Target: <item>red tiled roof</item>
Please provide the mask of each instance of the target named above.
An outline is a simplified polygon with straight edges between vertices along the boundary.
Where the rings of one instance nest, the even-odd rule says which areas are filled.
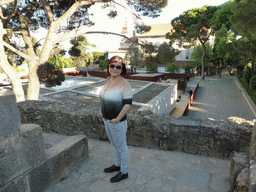
[[[131,37],[130,39],[126,39],[123,43],[127,43],[138,42],[138,37]]]
[[[167,34],[165,33],[171,32],[171,31],[173,28],[171,24],[169,23],[167,24],[158,24],[150,25],[151,28],[150,31],[145,32],[139,36],[139,38],[154,36],[164,36]]]

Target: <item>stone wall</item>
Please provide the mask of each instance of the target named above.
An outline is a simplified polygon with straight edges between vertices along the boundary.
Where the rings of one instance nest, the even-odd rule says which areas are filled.
[[[194,154],[199,154],[220,157],[229,156],[233,151],[242,152],[247,152],[250,142],[253,126],[253,122],[243,122],[239,124],[232,118],[227,121],[216,121],[192,119],[185,117],[179,119],[175,119],[167,115],[162,115],[154,114],[148,111],[129,112],[128,116],[128,129],[127,136],[128,144],[141,147],[149,147],[164,150],[176,150]],[[53,132],[67,135],[84,134],[92,138],[96,138],[102,140],[107,140],[107,138],[99,112],[92,107],[91,108],[73,103],[68,104],[59,102],[43,101],[27,101],[18,104],[21,121],[23,123],[32,123],[39,124],[45,132]]]

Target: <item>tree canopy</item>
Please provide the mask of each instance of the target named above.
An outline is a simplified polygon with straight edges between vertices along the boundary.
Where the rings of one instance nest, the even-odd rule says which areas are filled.
[[[113,0],[82,0],[78,1],[74,0],[40,0],[36,1],[32,0],[24,0],[22,1],[15,0],[1,1],[0,6],[0,53],[1,55],[0,66],[10,79],[11,79],[13,87],[13,91],[16,96],[17,101],[25,101],[24,92],[20,80],[8,61],[5,47],[23,58],[27,61],[29,68],[29,79],[27,93],[27,100],[37,100],[39,95],[40,84],[37,72],[39,67],[46,64],[53,48],[59,45],[62,41],[79,36],[78,32],[84,25],[92,25],[93,23],[90,19],[88,11],[92,5],[97,4],[105,5],[102,7],[111,7],[111,11],[116,11],[114,5],[123,8],[125,7],[123,5]],[[147,0],[126,0],[121,2],[133,7],[135,11],[133,14],[139,19],[139,14],[151,17],[157,17],[161,11],[167,4],[167,0]],[[46,39],[35,42],[33,40],[34,32],[40,28],[44,28],[48,31]],[[14,47],[10,42],[14,40],[13,39],[15,37],[22,41]],[[41,45],[41,53],[37,58],[36,53],[36,49]],[[102,13],[94,13],[95,15]],[[114,17],[116,14],[112,14]]]
[[[89,46],[94,47],[96,46],[94,45],[89,43],[85,37],[84,36],[80,36],[71,40],[71,44],[74,45],[70,48],[69,52],[70,56],[71,54],[72,66],[79,67],[84,67],[90,64],[91,61],[93,64],[93,56],[89,53],[86,52]]]
[[[254,38],[256,38],[256,24],[255,26],[256,16],[255,12],[256,8],[256,0],[236,0],[233,7],[232,8],[233,13],[234,13],[231,18],[232,25],[234,30],[235,31],[239,34],[243,36],[250,36]]]
[[[217,11],[215,12],[213,17],[211,20],[211,27],[213,31],[211,32],[215,34],[215,43],[213,52],[215,57],[217,58],[226,65],[233,65],[238,66],[240,62],[244,62],[244,58],[246,57],[247,52],[243,52],[242,49],[238,50],[239,46],[237,40],[237,35],[234,31],[233,23],[231,19],[234,13],[233,13],[235,5],[235,4],[234,0],[225,3],[221,5]]]
[[[203,49],[202,45],[199,45],[194,47],[194,51],[192,52],[191,57],[193,59],[193,63],[198,67],[201,67],[202,66],[202,62],[201,58],[202,60]],[[205,62],[205,67],[207,67],[212,66],[211,61],[211,57],[212,49],[210,45],[208,44],[210,43],[206,43],[205,48],[206,46]]]
[[[202,78],[204,78],[204,60],[206,52],[206,49],[205,44],[208,40],[211,32],[210,23],[210,19],[214,16],[214,12],[219,8],[215,6],[204,6],[200,8],[196,8],[183,12],[182,14],[175,18],[171,21],[173,28],[172,33],[167,34],[166,37],[169,39],[176,39],[179,43],[181,45],[185,42],[190,42],[190,43],[194,42],[198,40],[201,44],[203,48],[202,61]]]
[[[254,67],[256,58],[256,32],[255,21],[256,17],[255,13],[256,5],[256,0],[236,0],[233,7],[232,8],[233,14],[231,17],[232,28],[234,32],[238,35],[242,36],[241,38],[235,41],[234,40],[234,45],[235,49],[243,54],[247,55],[247,57],[251,60],[252,64],[252,68],[254,71]]]

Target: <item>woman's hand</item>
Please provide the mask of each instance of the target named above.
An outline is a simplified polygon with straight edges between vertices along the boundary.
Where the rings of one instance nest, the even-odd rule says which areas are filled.
[[[109,121],[109,123],[118,124],[119,122],[119,120],[115,119],[113,119]]]

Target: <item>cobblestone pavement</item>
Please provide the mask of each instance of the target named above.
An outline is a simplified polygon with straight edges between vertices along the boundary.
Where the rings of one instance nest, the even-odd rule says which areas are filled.
[[[130,161],[129,178],[118,183],[112,183],[108,180],[118,172],[108,174],[104,173],[103,169],[113,164],[114,160],[114,151],[112,146],[107,142],[90,139],[88,139],[89,147],[89,157],[69,174],[60,181],[46,190],[46,192],[114,192],[118,191],[123,192],[228,192],[228,180],[230,164],[230,161],[221,159],[192,155],[180,152],[166,151],[129,146],[130,154],[131,156]]]
[[[241,91],[238,87],[235,81],[235,76],[224,76],[220,78],[216,76],[214,77],[205,77],[205,81],[200,81],[198,89],[194,97],[194,100],[192,104],[189,109],[188,117],[203,119],[212,118],[216,120],[226,120],[228,117],[233,116],[243,118],[247,120],[252,120],[256,118],[253,113],[245,99]]]

